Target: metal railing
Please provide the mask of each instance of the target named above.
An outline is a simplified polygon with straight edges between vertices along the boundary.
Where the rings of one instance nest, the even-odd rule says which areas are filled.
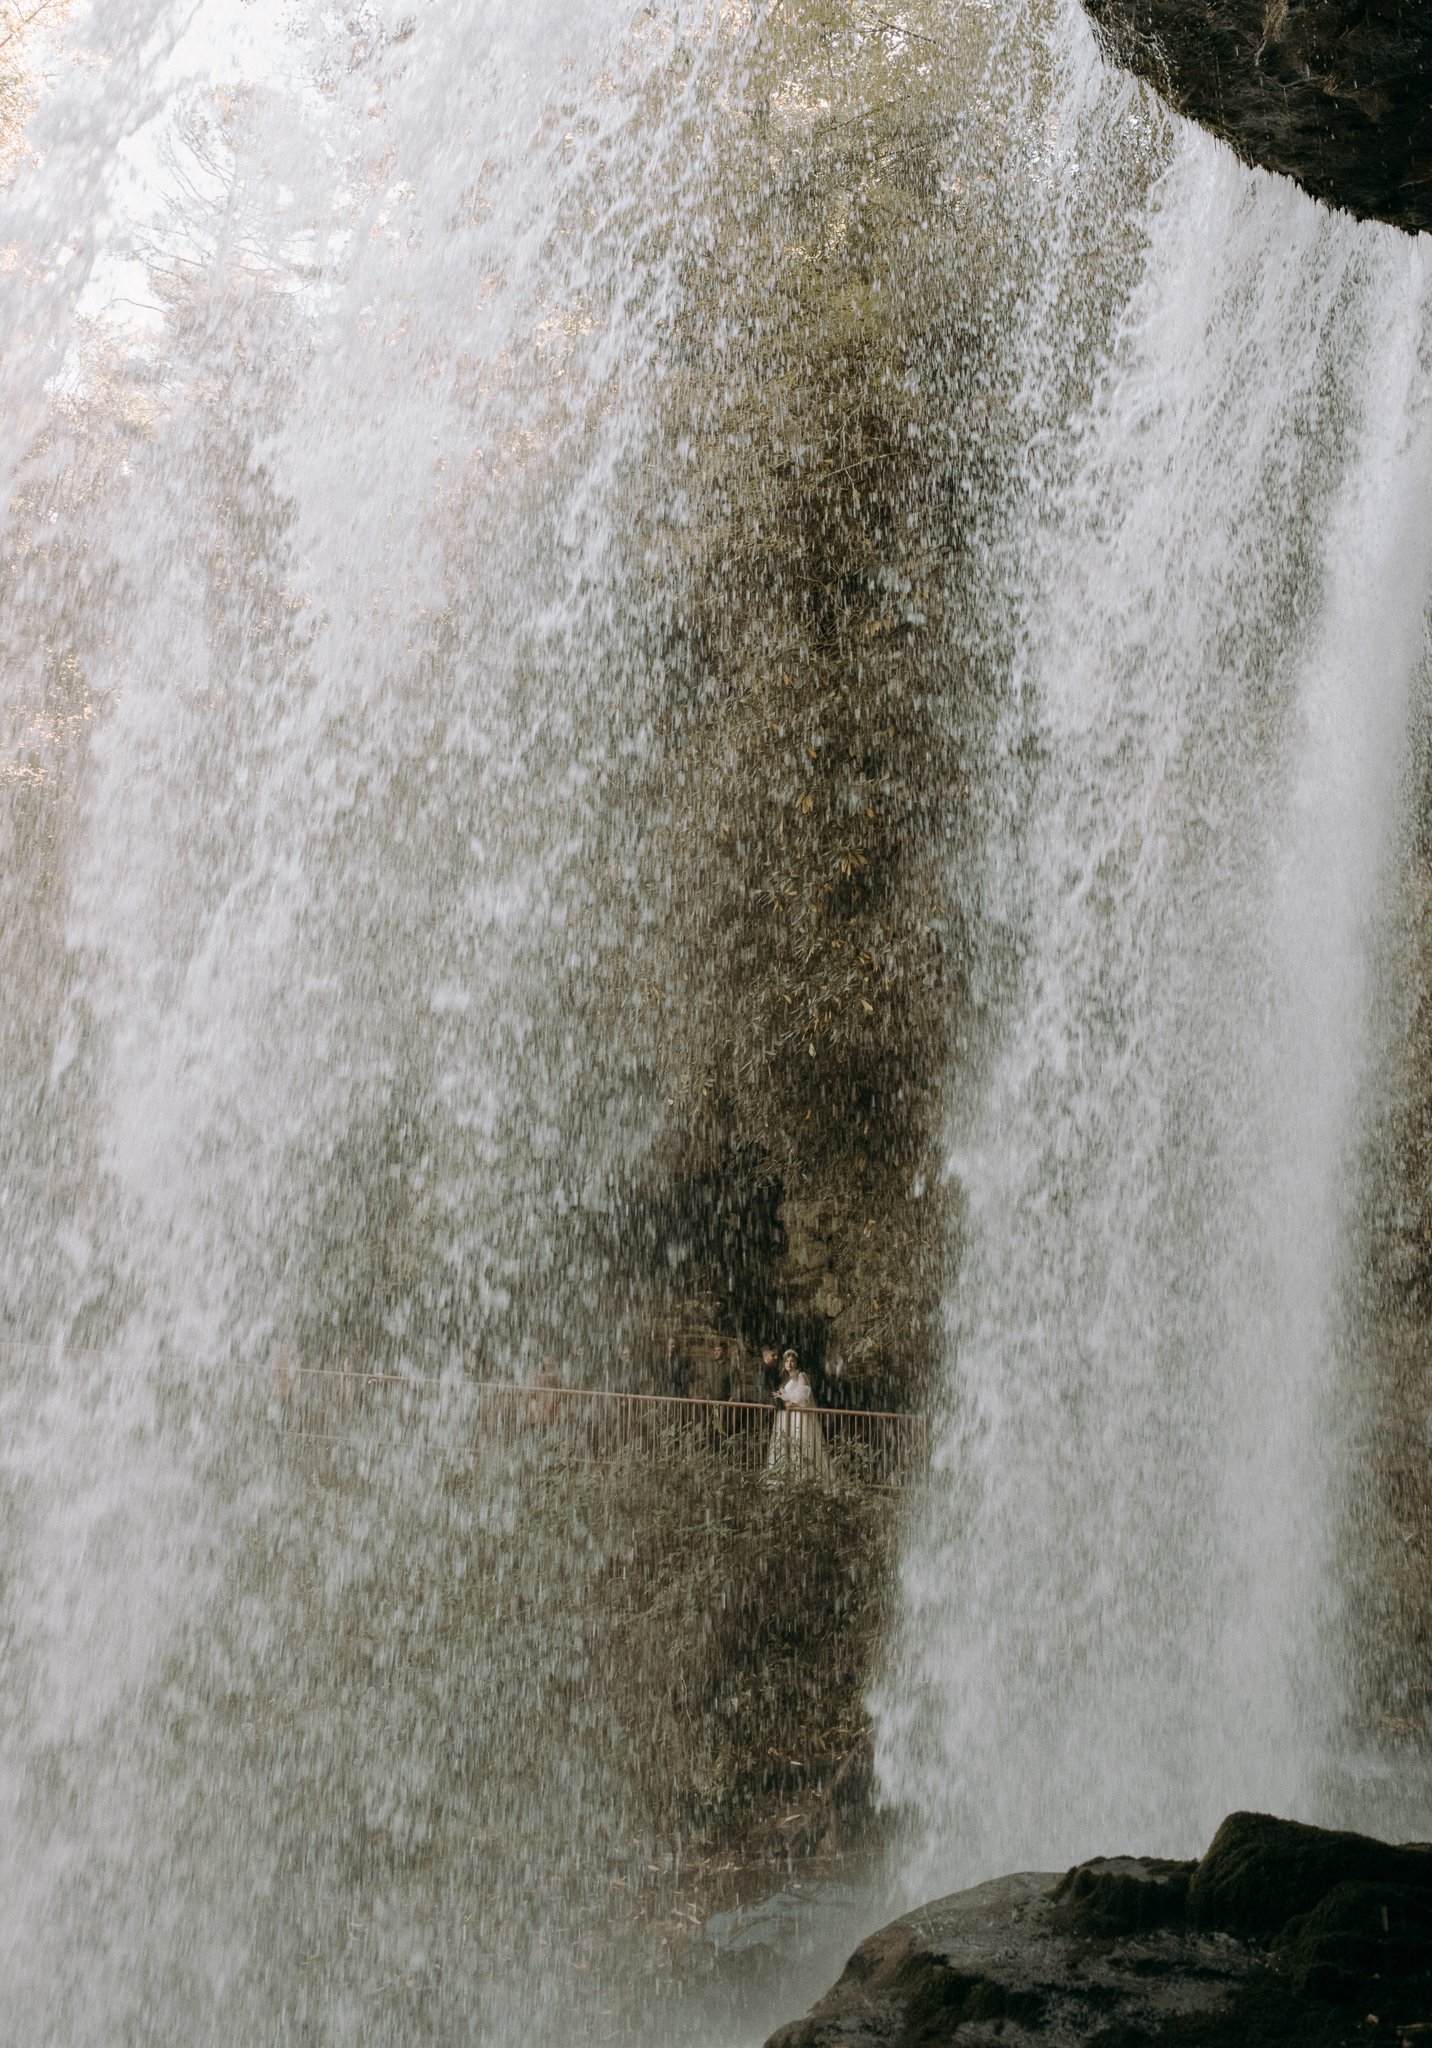
[[[458,1375],[428,1378],[342,1366],[317,1368],[281,1356],[272,1367],[263,1368],[169,1360],[160,1376],[172,1393],[202,1407],[216,1398],[257,1398],[263,1418],[286,1440],[356,1450],[425,1441],[478,1456],[488,1446],[551,1459],[611,1460],[635,1452],[654,1458],[717,1457],[742,1470],[817,1477],[833,1474],[887,1486],[906,1483],[929,1467],[931,1419],[922,1414],[846,1409],[808,1409],[789,1413],[768,1402],[645,1394],[553,1384],[481,1381]],[[100,1373],[114,1362],[101,1352],[68,1352],[62,1363],[48,1346],[0,1341],[0,1371],[45,1375],[56,1369]]]
[[[602,1461],[636,1451],[657,1459],[712,1455],[745,1470],[815,1477],[837,1474],[878,1484],[903,1484],[929,1465],[930,1420],[920,1414],[842,1409],[783,1410],[770,1403],[642,1394],[538,1382],[423,1381],[396,1374],[279,1365],[274,1372],[271,1413],[282,1435],[301,1441],[359,1447],[440,1430],[445,1442],[478,1451],[495,1443],[541,1455]]]

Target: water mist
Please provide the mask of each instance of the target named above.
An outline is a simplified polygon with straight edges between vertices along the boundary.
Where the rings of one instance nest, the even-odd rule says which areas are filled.
[[[587,1474],[563,1497],[479,1426],[473,1382],[528,1377],[548,1359],[600,1386],[684,1255],[668,1185],[690,1150],[671,1075],[705,1093],[707,1043],[758,977],[712,901],[730,729],[708,715],[725,659],[759,733],[781,673],[805,533],[861,556],[828,580],[880,593],[880,618],[843,662],[900,698],[912,849],[928,1036],[881,1052],[914,1101],[949,1104],[947,1211],[959,1217],[931,1484],[911,1517],[876,1727],[878,1778],[920,1837],[901,1882],[935,1885],[1103,1850],[1190,1852],[1237,1802],[1372,1822],[1342,1759],[1343,1292],[1381,902],[1429,598],[1429,260],[1419,244],[1337,220],[1174,125],[1100,63],[1077,10],[950,4],[948,42],[847,25],[846,47],[922,92],[863,219],[801,186],[820,156],[791,145],[776,235],[772,134],[815,135],[831,110],[809,78],[748,91],[774,10],[365,3],[351,11],[154,1],[73,11],[4,213],[4,759],[0,766],[0,1527],[0,2009],[27,2045],[626,2040],[648,2002],[653,2039],[702,2038],[697,2002],[645,2000],[670,1946],[641,1903],[687,1850],[655,1839],[659,1768],[633,1744],[598,1595],[631,1561],[604,1541]],[[846,325],[824,358],[842,378],[883,319],[877,422],[904,466],[879,533],[800,372],[810,300],[781,287],[818,220]],[[279,1448],[290,1360],[389,1368],[403,1427],[327,1461]],[[810,493],[809,526],[770,572],[748,530],[781,512],[782,463]],[[779,765],[791,802],[865,812],[809,750]],[[791,437],[741,499],[771,419]],[[762,781],[750,808],[784,845],[786,820]],[[861,297],[859,235],[886,237]]]
[[[618,880],[608,786],[642,750],[654,686],[614,511],[646,436],[641,394],[664,297],[663,222],[642,199],[646,183],[675,207],[701,156],[682,127],[703,33],[629,36],[624,12],[457,8],[419,35],[400,9],[220,18],[183,5],[66,25],[83,61],[58,68],[2,238],[21,252],[8,380],[6,988],[0,1008],[11,1091],[3,1154],[5,1678],[0,1730],[6,2023],[27,2041],[408,2039],[565,2033],[574,1983],[541,1962],[558,1895],[640,1858],[582,1611],[589,1546],[567,1529],[549,1556],[524,1514],[521,1469],[480,1455],[462,1392],[474,1374],[520,1375],[595,1299],[571,1215],[651,1139],[638,1036],[613,1028],[611,990],[641,954]],[[432,1392],[401,1439],[332,1479],[274,1457],[279,1357],[385,1366]]]
[[[1399,841],[1402,764],[1432,589],[1427,257],[1420,245],[1334,217],[1183,129],[1153,190],[1122,191],[1105,166],[1126,109],[1081,55],[1075,33],[1061,106],[1066,190],[1103,177],[1111,243],[1136,235],[1139,271],[1090,394],[1066,416],[1068,377],[1044,328],[1097,290],[1101,259],[1054,231],[1049,281],[1022,343],[1037,445],[1015,566],[1017,704],[1007,712],[1004,829],[991,831],[980,883],[1000,1034],[986,1089],[957,1120],[948,1165],[966,1200],[965,1243],[949,1299],[948,1403],[929,1506],[906,1548],[904,1619],[879,1717],[884,1784],[915,1816],[917,1889],[1101,1853],[1196,1854],[1223,1814],[1239,1805],[1407,1830],[1348,1784],[1349,1676],[1340,1602],[1352,1394],[1343,1377],[1344,1314],[1382,886]]]

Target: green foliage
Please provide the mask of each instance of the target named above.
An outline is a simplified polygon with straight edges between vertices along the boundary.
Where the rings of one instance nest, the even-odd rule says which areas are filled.
[[[25,126],[39,96],[35,62],[38,44],[46,27],[56,25],[69,10],[70,0],[0,0],[0,187],[9,182],[25,158]]]
[[[749,40],[714,151],[700,228],[687,239],[664,367],[661,442],[637,539],[664,604],[655,653],[667,685],[664,714],[640,803],[653,819],[643,890],[671,907],[665,963],[642,994],[683,1159],[730,1180],[734,1210],[755,1209],[764,1186],[816,1221],[822,1256],[771,1274],[761,1303],[726,1305],[738,1323],[797,1317],[878,1403],[917,1400],[933,1348],[951,1219],[935,1190],[946,1080],[968,1017],[970,948],[959,880],[979,840],[970,787],[999,675],[999,624],[979,619],[979,564],[1014,445],[1008,406],[988,368],[993,293],[1010,268],[997,193],[963,186],[1000,129],[977,96],[991,57],[977,12],[806,4],[773,8]]]
[[[782,1819],[805,1839],[826,1829],[839,1809],[860,1810],[869,1788],[865,1696],[883,1634],[897,1497],[857,1482],[776,1482],[691,1452],[673,1463],[635,1454],[613,1466],[575,1468],[531,1508],[543,1520],[553,1511],[585,1529],[604,1560],[591,1596],[604,1616],[612,1668],[621,1675],[615,1713],[633,1753],[649,1760],[642,1805],[660,1826],[767,1849],[782,1840]]]
[[[532,1453],[451,1466],[438,1487],[398,1453],[297,1451],[293,1524],[267,1524],[241,1564],[230,1605],[238,1618],[258,1585],[279,1630],[274,1659],[250,1670],[249,1724],[270,1730],[273,1767],[301,1789],[308,1755],[324,1771],[325,1830],[337,1819],[351,1857],[421,1862],[454,1831],[518,1857],[552,1825],[540,1787],[559,1779],[571,1786],[571,1819],[600,1865],[623,1871],[651,1847],[707,1842],[764,1854],[815,1841],[840,1817],[857,1828],[868,1819],[869,1776],[864,1698],[883,1635],[900,1496],[850,1479],[807,1483],[736,1469],[702,1439],[680,1439],[656,1456],[649,1445],[598,1463]],[[358,1821],[353,1802],[395,1747],[407,1758],[381,1839]],[[464,1728],[445,1755],[425,1754],[424,1728]]]
[[[962,523],[956,507],[974,455],[949,429],[947,403],[978,340],[941,193],[943,163],[925,66],[885,53],[879,80],[904,62],[903,98],[806,116],[813,80],[791,74],[796,37],[763,104],[751,108],[712,208],[711,242],[693,254],[667,388],[678,596],[666,652],[672,683],[665,740],[685,791],[678,822],[683,860],[671,863],[687,929],[723,970],[698,1083],[706,1099],[726,1100],[772,1154],[810,1151],[794,1134],[815,1091],[828,1087],[821,1122],[877,1099],[887,1111],[940,1046],[937,996],[949,993],[949,922],[931,863],[947,830],[957,700],[966,679],[950,670],[947,575]],[[832,9],[803,24],[825,51]]]
[[[701,1913],[732,1902],[711,1866],[773,1866],[837,1838],[850,1847],[870,1821],[864,1693],[879,1653],[900,1497],[882,1489],[783,1483],[732,1470],[704,1441],[678,1440],[594,1465],[506,1442],[463,1458],[451,1426],[425,1434],[421,1405],[406,1440],[340,1447],[297,1441],[276,1465],[271,1437],[233,1502],[221,1589],[201,1629],[185,1632],[156,1682],[129,1767],[173,1787],[162,1847],[166,1870],[244,1872],[263,1984],[283,1983],[301,2007],[406,1981],[436,2008],[479,2011],[494,1982],[545,1983],[555,1948],[559,1994],[580,1971],[596,2006],[647,2005],[652,1981],[687,1967],[670,1944]],[[53,1768],[77,1798],[85,1755],[57,1752]],[[231,1911],[229,1885],[186,1911]]]

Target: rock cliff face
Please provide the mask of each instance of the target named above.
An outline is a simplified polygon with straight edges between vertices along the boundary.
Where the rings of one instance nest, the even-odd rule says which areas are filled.
[[[1432,1846],[1403,1847],[1254,1814],[1232,1814],[1198,1864],[1129,1857],[1099,1858],[1064,1874],[1023,1874],[996,1880],[908,1914],[861,1944],[832,1992],[807,2017],[772,2036],[767,2048],[955,2048],[955,2044],[1048,2042],[1087,2048],[1339,2048],[1354,2041],[1420,2039],[1432,2005]]]
[[[980,860],[984,759],[1004,681],[995,604],[979,568],[1020,458],[1014,415],[1001,380],[986,375],[1012,237],[969,197],[954,228],[945,170],[960,86],[952,57],[928,58],[943,16],[888,53],[848,9],[776,9],[724,118],[707,197],[708,229],[683,259],[681,319],[674,324],[634,581],[657,589],[650,661],[666,680],[665,712],[622,803],[643,862],[628,924],[641,932],[653,903],[665,912],[627,1011],[666,1114],[665,1148],[625,1201],[628,1236],[656,1247],[649,1283],[670,1326],[797,1345],[822,1398],[881,1408],[920,1404],[941,1345],[940,1303],[955,1203],[942,1170],[947,1071],[982,1031],[960,875]],[[635,867],[629,849],[614,847],[612,868]]]
[[[1152,82],[1173,107],[1226,140],[1245,161],[1291,176],[1318,198],[1362,217],[1391,222],[1411,231],[1432,229],[1432,9],[1404,0],[1083,0],[1114,59]]]

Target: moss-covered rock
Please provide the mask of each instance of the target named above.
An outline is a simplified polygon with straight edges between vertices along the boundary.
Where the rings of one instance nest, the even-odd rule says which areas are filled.
[[[1366,1836],[1323,1829],[1262,1814],[1237,1813],[1225,1819],[1203,1859],[1193,1871],[1188,1890],[1188,1916],[1193,1925],[1253,1937],[1274,1935],[1295,1916],[1309,1913],[1337,1887],[1351,1883],[1426,1889],[1432,1898],[1432,1849],[1398,1847]]]
[[[1082,1936],[1114,1937],[1144,1929],[1178,1924],[1184,1918],[1190,1877],[1195,1867],[1193,1863],[1150,1858],[1115,1857],[1094,1859],[1069,1870],[1056,1889],[1054,1922]]]
[[[1094,1859],[1058,1878],[1027,1874],[1001,1879],[921,1908],[862,1943],[838,1984],[807,2018],[773,2036],[767,2048],[931,2048],[993,2038],[1059,2042],[1065,2048],[1344,2048],[1432,2013],[1432,1847],[1396,1845],[1258,1814],[1230,1815],[1199,1864],[1126,1857]]]
[[[1307,1913],[1293,1917],[1282,1929],[1272,1949],[1279,1968],[1286,1972],[1297,1989],[1350,2004],[1364,2003],[1377,1980],[1425,1976],[1432,1961],[1432,1887],[1349,1880],[1336,1885]]]

